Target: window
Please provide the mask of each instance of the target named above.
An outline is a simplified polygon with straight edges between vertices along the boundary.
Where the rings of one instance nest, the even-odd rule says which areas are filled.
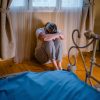
[[[10,8],[15,8],[16,7],[17,8],[26,6],[26,0],[12,0],[12,2]]]
[[[32,7],[56,7],[56,0],[32,0]]]
[[[46,10],[47,12],[47,10],[51,11],[49,10],[61,9],[61,10],[69,8],[77,8],[82,7],[83,3],[83,0],[12,0],[12,2],[10,8],[12,9],[16,8],[14,9],[26,8],[27,10],[30,9],[35,10],[33,9],[38,10]]]
[[[83,3],[83,0],[62,0],[62,8],[77,8],[82,7]]]

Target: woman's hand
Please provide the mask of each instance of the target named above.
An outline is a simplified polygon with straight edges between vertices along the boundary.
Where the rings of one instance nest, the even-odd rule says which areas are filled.
[[[61,33],[59,33],[59,36],[62,41],[64,38],[63,34]]]

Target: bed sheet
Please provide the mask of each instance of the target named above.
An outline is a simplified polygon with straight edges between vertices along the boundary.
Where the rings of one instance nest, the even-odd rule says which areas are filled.
[[[0,78],[0,100],[100,100],[100,92],[99,92],[90,86],[80,80],[74,73],[66,71],[51,71],[39,72],[35,72],[27,71],[29,72],[25,72],[14,75],[11,75],[7,77]]]

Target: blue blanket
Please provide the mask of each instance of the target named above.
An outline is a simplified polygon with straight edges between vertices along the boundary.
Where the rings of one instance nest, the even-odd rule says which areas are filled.
[[[0,81],[0,100],[100,100],[100,92],[99,92],[85,83],[80,80],[79,79],[74,73],[65,71],[46,71],[44,72],[26,72],[20,73],[16,75],[9,76],[5,78],[1,78]]]

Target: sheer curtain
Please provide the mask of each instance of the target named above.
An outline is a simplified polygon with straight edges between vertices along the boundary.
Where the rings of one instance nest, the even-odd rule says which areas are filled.
[[[51,21],[57,24],[59,30],[64,34],[64,38],[65,38],[63,42],[63,55],[67,55],[67,54],[69,47],[73,45],[72,41],[72,37],[71,37],[73,29],[78,29],[80,28],[80,24],[82,11],[83,0],[22,0],[24,3],[24,4],[17,6],[16,5],[14,9],[14,2],[11,6],[10,14],[11,16],[13,27],[13,32],[15,36],[16,49],[15,52],[15,61],[19,63],[25,60],[30,60],[34,55],[34,50],[36,45],[36,41],[35,32],[37,28],[42,27],[43,27],[44,24]],[[77,51],[73,51],[73,54],[77,53],[75,52]],[[20,0],[15,1],[18,2],[20,2]],[[29,3],[25,3],[26,1]]]
[[[66,10],[64,13],[64,30],[63,28],[64,32],[64,36],[65,38],[64,43],[63,47],[64,45],[64,54],[67,54],[69,49],[73,44],[72,39],[72,33],[74,29],[76,29],[80,30],[81,15],[82,13],[82,7],[78,8],[73,8],[69,9],[71,8],[67,9]],[[75,55],[77,51],[75,50],[74,50],[70,53],[73,55],[74,54]],[[79,41],[77,39],[77,35],[73,35],[76,37],[74,37],[76,42]]]

